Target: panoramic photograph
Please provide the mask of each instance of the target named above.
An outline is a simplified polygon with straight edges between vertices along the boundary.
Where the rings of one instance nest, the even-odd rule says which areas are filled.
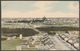
[[[22,50],[28,51],[31,50],[79,50],[79,1],[1,1],[1,50],[17,50],[15,51]]]

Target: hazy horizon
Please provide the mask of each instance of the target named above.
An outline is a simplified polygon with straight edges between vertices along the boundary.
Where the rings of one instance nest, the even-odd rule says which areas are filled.
[[[27,18],[44,18],[42,17],[1,17],[4,18],[24,18],[22,19]],[[80,18],[78,17],[45,17],[48,18]]]

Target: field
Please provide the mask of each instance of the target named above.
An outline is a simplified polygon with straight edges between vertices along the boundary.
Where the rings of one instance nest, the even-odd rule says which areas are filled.
[[[22,41],[23,40],[17,39],[13,39],[15,40],[7,40],[1,41],[1,50],[15,50],[16,46],[20,45]]]

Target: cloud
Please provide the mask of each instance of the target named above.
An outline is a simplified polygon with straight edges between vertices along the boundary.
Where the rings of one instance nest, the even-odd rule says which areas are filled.
[[[2,12],[2,17],[14,17],[15,18],[16,17],[17,18],[17,17],[29,17],[29,18],[32,18],[32,17],[43,17],[43,16],[47,16],[47,17],[79,17],[79,13],[77,12],[75,13],[75,12],[73,12],[74,10],[78,9],[77,7],[76,9],[72,9],[73,7],[72,7],[72,4],[69,4],[70,2],[67,2],[66,5],[62,2],[61,1],[59,2],[59,1],[34,1],[34,2],[31,2],[29,3],[27,2],[27,4],[26,4],[26,1],[25,4],[24,4],[24,2],[21,2],[22,4],[21,5],[26,5],[26,7],[28,7],[28,9],[26,8],[26,9],[24,9],[25,7],[24,6],[20,6],[20,4],[17,5],[17,6],[19,6],[19,7],[24,7],[20,9],[24,10],[24,12],[21,11],[21,10],[18,10],[19,8],[14,6],[12,8],[14,8],[15,7],[15,9],[12,10],[12,9],[7,9],[6,11],[4,8]],[[55,9],[57,9],[55,6],[60,6],[58,7],[59,9],[60,7],[62,8],[63,6],[65,6],[62,10],[60,9],[59,10],[55,10]],[[52,7],[52,10],[55,10],[55,11],[52,11],[52,12],[47,12],[48,10],[51,10]],[[13,5],[15,4],[16,5],[18,3],[16,2],[16,4],[13,2]],[[66,10],[66,8],[70,9],[70,10]],[[64,10],[68,12],[64,12]],[[30,8],[31,10],[28,10]],[[33,9],[33,8],[36,8],[36,9]],[[61,5],[60,3],[62,3]],[[17,10],[15,10],[17,8]],[[61,10],[60,12],[59,10]],[[8,6],[11,7],[11,6]],[[33,7],[31,8],[31,7]],[[63,9],[65,9],[63,10]],[[20,2],[19,2],[20,3]],[[71,2],[72,3],[72,2]],[[60,4],[60,5],[59,4]],[[63,5],[64,4],[64,5]],[[71,10],[71,11],[70,11]]]
[[[79,12],[79,1],[73,1],[75,2],[71,2],[68,4],[68,8],[73,12]]]
[[[38,12],[37,11],[36,12],[29,12],[29,13],[28,12],[25,12],[23,13],[23,12],[17,12],[17,11],[7,11],[7,13],[3,14],[4,17],[6,16],[6,17],[13,17],[14,18],[16,17],[18,18],[18,17],[26,17],[27,18],[29,17],[29,18],[32,18],[32,17],[43,17],[43,16],[46,16],[46,17],[79,17],[79,14],[76,13],[76,14],[75,13],[68,13],[67,14],[62,12],[45,13],[45,12],[42,13],[42,12],[40,13],[39,11]],[[6,15],[4,16],[4,15]]]
[[[18,11],[21,12],[19,11],[23,12],[27,12],[32,11],[37,9],[37,6],[36,8],[34,4],[36,3],[32,1],[9,1],[5,2],[7,1],[2,1],[2,9],[3,11],[10,10]]]

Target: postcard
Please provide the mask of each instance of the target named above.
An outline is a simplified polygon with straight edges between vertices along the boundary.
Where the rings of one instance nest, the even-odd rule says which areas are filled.
[[[22,50],[28,51],[31,50],[78,50],[79,48],[79,1],[1,1],[1,50],[17,50],[15,51]]]

